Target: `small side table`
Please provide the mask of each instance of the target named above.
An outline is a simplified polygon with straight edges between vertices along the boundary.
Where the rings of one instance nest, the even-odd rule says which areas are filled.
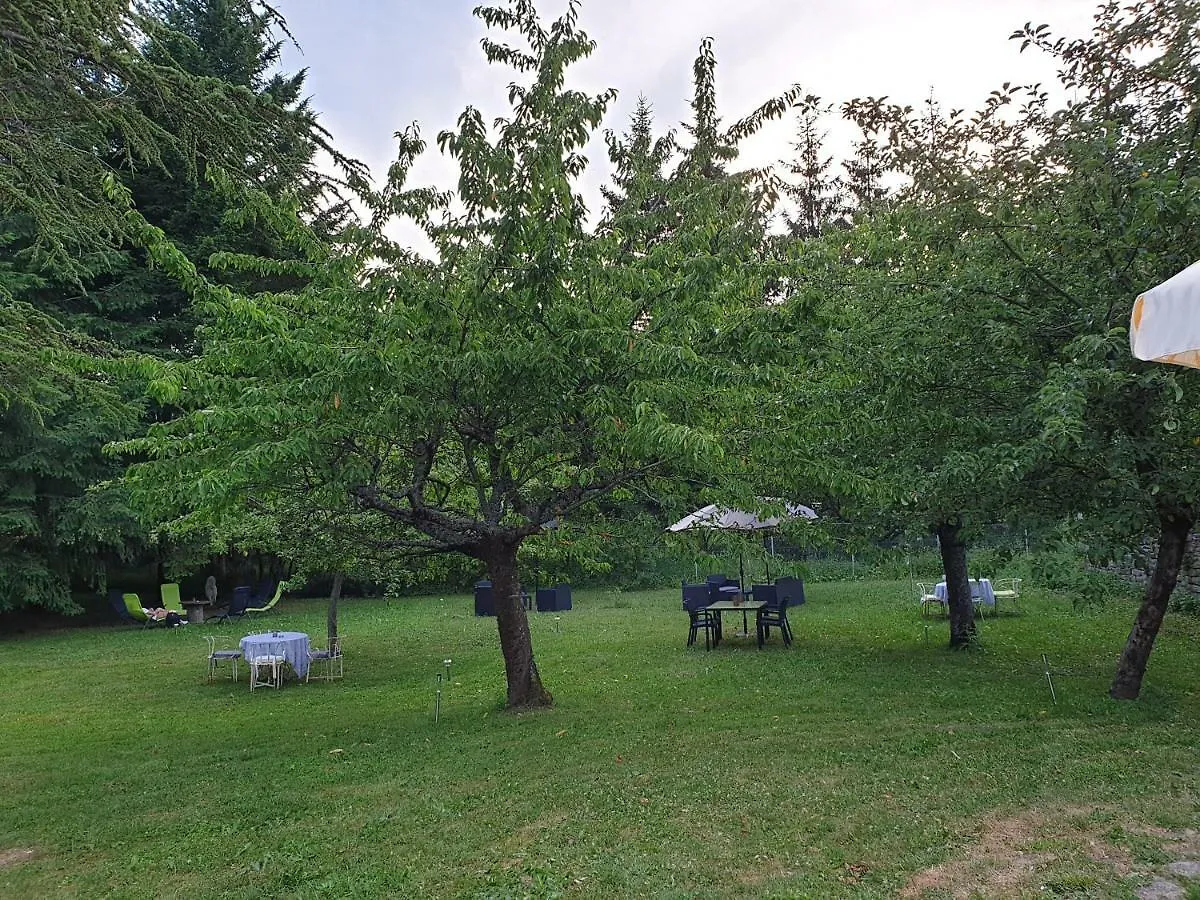
[[[187,613],[189,624],[200,624],[204,622],[205,618],[205,610],[213,605],[207,600],[204,601],[194,600],[183,601],[181,604]]]

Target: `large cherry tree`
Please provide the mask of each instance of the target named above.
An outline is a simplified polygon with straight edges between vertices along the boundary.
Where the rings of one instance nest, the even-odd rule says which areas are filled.
[[[308,528],[378,557],[458,552],[477,559],[492,579],[510,709],[549,705],[519,593],[518,552],[523,542],[557,522],[584,523],[594,502],[636,485],[654,491],[659,479],[708,478],[730,455],[722,416],[745,399],[754,375],[729,352],[736,335],[725,322],[754,315],[763,306],[765,272],[744,236],[744,209],[730,203],[728,183],[711,172],[685,176],[672,227],[648,254],[629,253],[619,229],[590,230],[577,182],[588,164],[581,152],[613,99],[612,91],[593,96],[567,87],[568,68],[594,48],[577,24],[577,5],[546,26],[526,1],[478,9],[477,13],[497,35],[482,42],[489,61],[509,71],[511,111],[489,127],[480,111],[469,107],[437,141],[461,171],[454,193],[406,186],[407,174],[423,145],[414,127],[398,135],[401,150],[384,187],[363,194],[371,221],[344,231],[332,242],[318,239],[278,205],[247,196],[244,215],[272,223],[302,252],[302,261],[285,263],[224,254],[212,264],[299,275],[297,290],[241,296],[208,281],[152,227],[140,227],[142,243],[192,292],[205,319],[202,357],[178,364],[139,363],[155,397],[185,411],[123,449],[143,456],[128,477],[131,493],[145,511],[180,528],[239,520],[246,509],[308,511]],[[385,229],[397,216],[417,220],[437,249],[434,261],[389,240]],[[745,126],[783,111],[777,102]]]

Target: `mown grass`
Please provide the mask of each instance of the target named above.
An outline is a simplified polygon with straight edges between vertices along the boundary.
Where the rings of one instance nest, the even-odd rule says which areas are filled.
[[[34,850],[32,858],[0,867],[0,896],[17,897],[548,897],[884,897],[926,886],[932,898],[974,888],[984,895],[1124,896],[1179,854],[1197,820],[1200,630],[1194,617],[1169,616],[1156,648],[1141,701],[1108,701],[1105,690],[1133,613],[1130,602],[1079,612],[1049,596],[1027,598],[1022,615],[985,619],[978,651],[948,652],[944,620],[923,621],[900,583],[810,584],[808,604],[791,615],[798,640],[791,650],[727,642],[718,650],[686,649],[677,589],[633,594],[576,591],[574,611],[530,620],[540,668],[558,703],[551,711],[520,715],[502,713],[503,675],[493,620],[473,618],[466,596],[343,602],[341,621],[347,657],[345,681],[249,693],[246,681],[206,683],[204,634],[222,635],[228,647],[249,630],[290,627],[323,634],[324,603],[294,600],[258,622],[160,631],[81,629],[0,641],[0,851]],[[439,724],[433,723],[434,680],[445,656],[454,659]],[[1052,704],[1041,660],[1047,653],[1059,700]]]

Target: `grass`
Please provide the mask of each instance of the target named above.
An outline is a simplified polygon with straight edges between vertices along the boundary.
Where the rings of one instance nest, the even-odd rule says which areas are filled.
[[[683,648],[686,628],[677,590],[628,594],[576,591],[574,611],[530,617],[537,662],[558,703],[551,711],[520,715],[502,713],[503,671],[493,619],[474,619],[468,597],[342,602],[345,681],[248,692],[246,681],[205,682],[203,634],[221,635],[228,647],[249,630],[294,628],[323,635],[324,603],[292,600],[258,621],[167,630],[77,629],[0,641],[0,897],[240,897],[867,897],[964,895],[1123,897],[1176,858],[1194,857],[1198,773],[1200,621],[1168,616],[1138,702],[1110,702],[1105,691],[1133,613],[1129,602],[1079,612],[1049,596],[1028,598],[1022,615],[983,620],[980,650],[948,652],[945,620],[921,620],[905,583],[810,584],[808,604],[791,615],[798,642],[789,650],[728,641],[716,652]],[[445,656],[454,659],[439,724],[433,722],[435,678]],[[1059,700],[1052,704],[1040,654],[1048,654]]]

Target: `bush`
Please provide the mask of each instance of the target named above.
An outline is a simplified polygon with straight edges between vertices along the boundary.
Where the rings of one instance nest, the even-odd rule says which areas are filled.
[[[1103,604],[1112,600],[1127,599],[1136,589],[1116,575],[1089,569],[1084,559],[1078,554],[1068,549],[1058,549],[1028,554],[1014,563],[1012,572],[1034,582],[1040,587],[1069,597],[1073,604]]]
[[[928,580],[935,577],[940,581],[942,568],[940,557],[936,552],[926,550],[915,552],[898,549],[871,549],[860,555],[817,558],[803,563],[804,577],[817,582],[884,580]]]
[[[1188,592],[1183,590],[1177,586],[1171,598],[1171,609],[1185,614],[1194,615],[1200,615],[1200,595]]]

